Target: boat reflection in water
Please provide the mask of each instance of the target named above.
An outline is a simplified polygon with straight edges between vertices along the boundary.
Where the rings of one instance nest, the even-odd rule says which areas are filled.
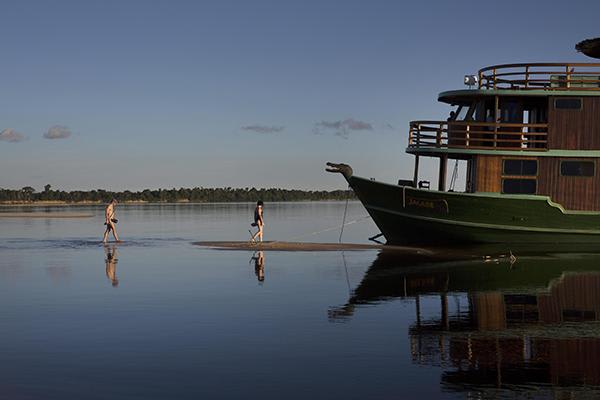
[[[550,254],[534,256],[512,256],[487,257],[461,262],[429,263],[407,263],[382,252],[368,270],[346,304],[329,310],[330,320],[345,321],[361,310],[361,305],[379,303],[396,298],[413,301],[415,306],[415,320],[408,328],[412,359],[415,364],[442,367],[441,384],[444,390],[490,394],[523,392],[536,397],[544,392],[560,398],[564,395],[600,393],[600,269],[600,254]],[[433,312],[422,313],[422,301],[438,304]]]

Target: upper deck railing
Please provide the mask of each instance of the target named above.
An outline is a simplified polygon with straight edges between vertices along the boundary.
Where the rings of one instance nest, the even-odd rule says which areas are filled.
[[[600,63],[530,63],[528,64],[506,64],[487,67],[478,71],[479,89],[502,89],[525,90],[547,90],[600,91]]]
[[[438,148],[439,149],[472,149],[495,150],[517,150],[544,151],[548,150],[547,139],[547,124],[478,122],[474,121],[412,121],[410,124],[408,148],[413,150]]]

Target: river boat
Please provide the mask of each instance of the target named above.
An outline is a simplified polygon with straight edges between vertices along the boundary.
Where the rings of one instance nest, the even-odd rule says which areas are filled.
[[[414,170],[411,178],[392,184],[355,176],[350,165],[329,163],[328,171],[342,173],[389,244],[452,244],[487,243],[550,244],[554,243],[600,245],[600,179],[598,168],[600,157],[600,63],[528,63],[496,65],[483,68],[475,75],[464,77],[470,88],[441,92],[437,100],[454,108],[447,119],[411,121],[409,127],[407,153],[414,156]],[[424,156],[440,160],[437,187],[419,179],[419,163]],[[466,164],[464,177],[465,189],[459,192],[447,186],[448,165],[454,160]]]

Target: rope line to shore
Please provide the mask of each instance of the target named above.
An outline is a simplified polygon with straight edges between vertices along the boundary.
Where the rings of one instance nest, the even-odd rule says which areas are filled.
[[[290,242],[298,239],[323,233],[336,230],[341,229],[345,226],[353,224],[371,218],[371,216],[367,215],[353,220],[343,224],[341,227],[338,225],[320,230],[304,234],[291,237],[287,240],[279,240],[271,242],[272,243]]]
[[[345,205],[343,217],[342,224],[340,228],[340,233],[338,241],[338,243],[342,243],[342,237],[344,229],[344,226],[346,219],[348,205],[350,194],[350,185],[348,185],[347,195]]]

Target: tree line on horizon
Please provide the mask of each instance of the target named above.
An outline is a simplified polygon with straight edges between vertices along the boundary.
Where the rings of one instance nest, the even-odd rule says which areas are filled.
[[[140,191],[128,191],[115,192],[100,189],[85,191],[72,191],[52,190],[50,185],[45,185],[44,191],[38,192],[32,187],[28,186],[18,189],[6,189],[0,188],[0,202],[11,203],[54,202],[54,201],[70,203],[87,202],[94,202],[105,203],[114,198],[120,202],[188,202],[197,203],[220,202],[254,202],[260,200],[267,202],[290,201],[344,200],[348,198],[355,199],[354,193],[346,190],[320,191],[272,188],[267,189],[245,188],[205,188],[201,187],[172,189],[147,189]]]

